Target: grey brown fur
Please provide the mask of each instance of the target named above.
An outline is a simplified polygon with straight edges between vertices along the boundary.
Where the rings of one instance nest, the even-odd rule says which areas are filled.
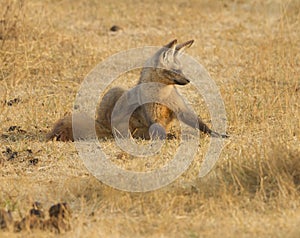
[[[180,120],[189,126],[198,128],[202,132],[215,137],[227,137],[211,130],[202,120],[194,115],[187,106],[182,97],[176,89],[176,85],[187,85],[190,81],[185,76],[181,65],[178,56],[181,52],[188,48],[194,43],[193,39],[182,44],[177,45],[177,40],[173,40],[162,48],[151,58],[146,62],[146,66],[143,68],[138,85],[141,85],[137,96],[135,91],[130,91],[125,95],[125,99],[129,101],[131,97],[142,97],[146,95],[155,93],[158,98],[162,101],[167,101],[172,107],[173,111],[166,106],[159,103],[149,103],[139,106],[132,115],[129,122],[129,128],[133,137],[138,138],[150,139],[154,135],[164,138],[164,134],[170,132],[173,123],[178,115]],[[109,90],[104,96],[97,110],[96,125],[96,133],[99,138],[108,137],[112,136],[111,121],[111,114],[116,103],[123,94],[128,91],[118,87]],[[62,141],[73,141],[72,122],[72,116],[69,115],[56,122],[53,128],[47,135],[47,139],[51,139],[55,138]],[[164,86],[159,88],[143,87],[143,83],[155,83],[164,84]],[[77,126],[85,130],[85,123],[87,119],[85,115],[82,115],[82,119]],[[150,126],[154,124],[157,126],[150,128]],[[153,67],[146,67],[150,65]]]

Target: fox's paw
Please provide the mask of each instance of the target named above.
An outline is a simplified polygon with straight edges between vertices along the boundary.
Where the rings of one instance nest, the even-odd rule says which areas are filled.
[[[151,125],[149,129],[150,138],[155,140],[156,139],[165,140],[167,136],[165,129],[158,123],[155,123]]]
[[[211,133],[210,131],[210,136],[216,138],[229,138],[229,135],[225,134],[221,134],[217,132],[212,131]]]

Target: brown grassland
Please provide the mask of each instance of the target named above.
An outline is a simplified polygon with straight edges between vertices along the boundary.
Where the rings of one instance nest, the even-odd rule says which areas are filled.
[[[26,215],[33,202],[40,201],[46,210],[54,203],[67,202],[72,210],[71,229],[60,233],[64,237],[300,237],[300,7],[300,0],[273,0],[263,1],[229,0],[215,1],[203,0],[129,1],[29,0],[1,0],[0,7],[0,209],[10,210],[14,219],[19,220]],[[230,136],[213,171],[200,180],[197,175],[210,138],[202,135],[200,139],[201,145],[193,162],[187,171],[169,186],[152,192],[134,193],[120,191],[103,184],[90,174],[77,154],[74,144],[70,142],[45,141],[45,136],[55,121],[71,110],[77,92],[83,79],[96,65],[115,53],[137,47],[162,45],[176,38],[181,42],[194,38],[195,44],[187,52],[204,66],[219,87],[227,112],[227,131]],[[178,144],[176,139],[166,142],[160,155],[146,160],[127,155],[115,146],[112,139],[100,141],[114,163],[124,168],[143,171],[161,166],[169,161]],[[179,90],[186,96],[196,112],[209,124],[210,118],[204,102],[190,84]],[[37,229],[18,232],[11,229],[0,229],[0,237],[55,237],[56,233]],[[138,81],[138,74],[130,73],[115,81],[128,87]],[[114,24],[123,28],[115,32],[109,30]]]

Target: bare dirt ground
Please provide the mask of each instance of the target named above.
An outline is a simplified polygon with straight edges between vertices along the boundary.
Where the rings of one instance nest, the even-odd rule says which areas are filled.
[[[60,233],[62,237],[300,237],[300,21],[300,2],[296,0],[240,1],[188,1],[88,1],[68,0],[44,1],[26,0],[22,1],[4,0],[0,3],[0,214],[0,237],[53,237]],[[176,38],[181,41],[195,39],[195,45],[187,52],[205,67],[220,89],[227,112],[229,138],[214,170],[202,179],[196,177],[209,142],[209,137],[201,136],[201,145],[193,163],[183,175],[167,187],[148,193],[134,193],[119,191],[100,182],[90,174],[79,157],[73,143],[45,142],[45,136],[55,121],[71,110],[76,94],[85,76],[98,64],[111,55],[131,48],[162,45]],[[160,166],[168,161],[168,156],[159,156],[149,161],[140,160],[124,154],[114,146],[112,140],[101,141],[115,163],[128,169],[145,169]],[[193,86],[189,85],[182,89],[197,113],[209,124],[210,118],[202,98],[194,93]],[[57,220],[52,220],[53,212],[48,214],[48,208],[57,203],[67,203],[68,209],[58,210]],[[44,213],[43,222],[31,226],[30,222],[18,227],[23,218],[31,216],[35,219]],[[127,76],[117,81],[128,87],[139,79]],[[175,142],[169,141],[163,151],[168,154],[174,152]],[[35,204],[43,204],[43,211],[35,208]],[[47,229],[50,222],[53,229]]]

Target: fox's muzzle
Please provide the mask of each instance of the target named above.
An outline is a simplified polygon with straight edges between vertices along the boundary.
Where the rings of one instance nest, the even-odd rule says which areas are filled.
[[[174,79],[175,84],[180,85],[185,85],[191,82],[189,81],[191,80],[185,79],[187,78],[184,78],[180,79]]]

